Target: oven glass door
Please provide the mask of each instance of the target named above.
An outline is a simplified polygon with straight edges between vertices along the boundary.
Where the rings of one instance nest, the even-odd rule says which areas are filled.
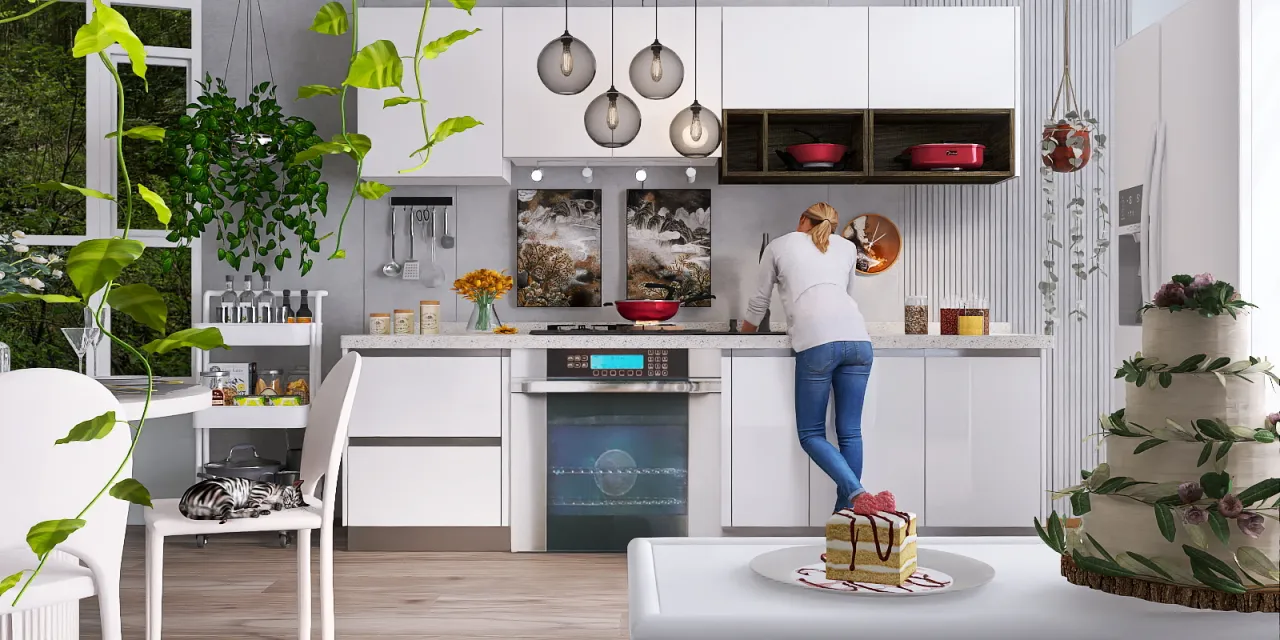
[[[550,395],[547,400],[547,550],[565,552],[624,552],[631,539],[638,537],[680,537],[687,536],[689,396],[682,394],[651,393],[579,393]]]

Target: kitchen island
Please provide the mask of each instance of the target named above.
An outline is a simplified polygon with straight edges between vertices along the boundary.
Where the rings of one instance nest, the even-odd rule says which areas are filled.
[[[709,333],[573,335],[528,335],[535,325],[522,325],[516,335],[470,334],[449,325],[441,335],[342,336],[341,347],[368,356],[353,412],[344,470],[344,521],[350,529],[350,549],[409,550],[599,550],[574,537],[556,535],[558,513],[580,513],[589,506],[627,505],[663,473],[686,478],[679,501],[683,532],[696,536],[813,533],[830,515],[836,488],[799,448],[794,423],[794,361],[786,334],[722,334],[723,326],[701,325]],[[869,325],[876,356],[863,410],[865,461],[863,479],[870,489],[894,491],[930,534],[1026,533],[1043,504],[1044,356],[1051,338],[1007,333],[1007,326],[993,322],[991,336],[902,335],[901,325]],[[637,415],[658,412],[682,442],[671,451],[623,456],[624,486],[607,485],[619,444],[585,444],[609,428],[629,430]],[[556,483],[573,481],[587,482],[572,491],[602,492],[599,500],[557,498]],[[591,424],[607,426],[559,437],[555,431],[574,428],[589,405]],[[645,456],[684,459],[646,470]],[[661,518],[649,519],[645,531],[664,531]],[[633,435],[613,437],[638,451]],[[628,357],[653,363],[629,370]]]

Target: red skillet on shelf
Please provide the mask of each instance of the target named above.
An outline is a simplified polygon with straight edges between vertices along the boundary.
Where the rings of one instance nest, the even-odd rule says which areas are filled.
[[[665,299],[661,300],[648,299],[638,300],[622,300],[604,304],[604,306],[614,306],[623,318],[630,321],[644,323],[666,321],[675,316],[681,306],[690,303],[704,300],[715,299],[715,295],[701,294],[680,300]],[[659,283],[643,283],[645,288],[666,289],[669,299],[674,293],[675,289],[670,285]]]

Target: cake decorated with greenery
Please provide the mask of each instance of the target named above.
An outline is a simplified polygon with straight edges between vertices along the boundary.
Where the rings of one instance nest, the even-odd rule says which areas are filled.
[[[1035,522],[1037,532],[1048,545],[1063,555],[1063,574],[1072,582],[1112,593],[1204,609],[1280,612],[1280,442],[1276,436],[1280,413],[1267,413],[1267,387],[1280,381],[1269,360],[1248,354],[1252,305],[1240,299],[1232,286],[1206,275],[1175,277],[1158,291],[1142,315],[1142,351],[1120,365],[1115,377],[1126,382],[1126,408],[1101,417],[1100,437],[1106,461],[1093,470],[1081,471],[1081,483],[1055,492],[1055,499],[1068,498],[1074,518],[1066,519],[1053,512],[1046,523]]]

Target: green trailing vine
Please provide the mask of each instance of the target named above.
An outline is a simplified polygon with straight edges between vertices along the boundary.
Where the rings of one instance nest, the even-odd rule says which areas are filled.
[[[1154,358],[1145,358],[1139,352],[1131,359],[1125,360],[1116,372],[1115,379],[1122,379],[1139,387],[1144,386],[1150,382],[1158,384],[1164,388],[1171,387],[1175,374],[1213,374],[1224,385],[1228,377],[1250,381],[1249,376],[1253,374],[1261,374],[1274,383],[1280,384],[1280,377],[1273,371],[1274,365],[1265,359],[1253,357],[1233,363],[1229,357],[1220,357],[1210,360],[1204,353],[1190,356],[1177,365],[1165,364]]]
[[[38,561],[37,566],[0,578],[0,595],[22,585],[13,601],[15,605],[42,571],[51,552],[86,524],[85,515],[105,495],[149,508],[152,502],[147,488],[134,478],[120,478],[145,428],[155,377],[148,357],[181,348],[225,348],[220,332],[213,328],[182,330],[135,348],[105,327],[102,314],[106,305],[157,331],[164,331],[168,313],[161,294],[148,284],[119,285],[115,282],[122,272],[141,257],[146,245],[129,237],[134,207],[133,190],[121,144],[115,145],[124,198],[88,188],[54,181],[31,185],[40,190],[74,192],[86,197],[115,201],[124,222],[121,237],[85,240],[68,251],[65,271],[78,295],[11,293],[0,296],[0,304],[34,301],[89,306],[92,297],[104,291],[91,315],[102,334],[144,366],[150,384],[128,450],[113,474],[87,504],[73,517],[34,523],[25,539]],[[117,130],[106,137],[161,140],[165,132],[157,127],[139,127],[124,131],[125,93],[118,70],[105,51],[118,44],[128,56],[133,73],[145,81],[147,66],[143,44],[130,28],[126,18],[100,0],[93,0],[93,17],[75,33],[73,56],[79,58],[96,55],[113,79],[117,92]],[[123,421],[112,410],[73,426],[54,446],[76,446],[105,437]],[[172,213],[159,195],[141,183],[136,187],[139,197],[153,209],[159,221],[168,225]]]
[[[315,134],[315,125],[302,117],[283,115],[270,81],[253,87],[242,106],[229,94],[223,80],[207,76],[200,84],[204,92],[178,121],[178,127],[164,138],[169,153],[181,164],[170,179],[171,205],[175,216],[168,240],[185,243],[204,234],[208,224],[217,225],[218,259],[239,270],[244,259],[252,260],[251,270],[266,276],[268,264],[281,271],[294,252],[286,245],[291,235],[297,243],[299,269],[304,276],[314,264],[307,254],[320,249],[315,216],[327,213],[328,185],[321,181],[321,158],[294,164],[296,154],[324,140]]]
[[[417,103],[421,113],[425,144],[412,155],[423,158],[418,165],[399,173],[409,173],[421,169],[429,161],[431,150],[439,143],[455,134],[482,124],[469,116],[447,118],[432,131],[427,123],[426,104],[419,67],[424,60],[436,58],[453,44],[479,31],[459,30],[423,46],[430,2],[425,1],[414,56],[402,56],[390,40],[379,40],[359,49],[359,3],[352,0],[349,12],[340,1],[329,2],[321,7],[314,18],[310,30],[323,35],[340,36],[350,32],[352,44],[346,78],[340,87],[314,84],[299,87],[297,100],[320,96],[338,96],[341,130],[327,142],[317,142],[293,158],[296,165],[327,155],[346,154],[356,162],[354,183],[339,224],[334,251],[328,259],[342,259],[347,255],[341,247],[344,226],[356,196],[369,200],[378,200],[391,191],[388,185],[362,179],[364,159],[372,148],[372,141],[366,136],[349,130],[346,107],[350,88],[373,90],[395,87],[403,91],[404,59],[413,60],[416,96],[401,95],[384,100],[384,108]],[[449,0],[454,6],[469,13],[475,5],[475,0]]]

